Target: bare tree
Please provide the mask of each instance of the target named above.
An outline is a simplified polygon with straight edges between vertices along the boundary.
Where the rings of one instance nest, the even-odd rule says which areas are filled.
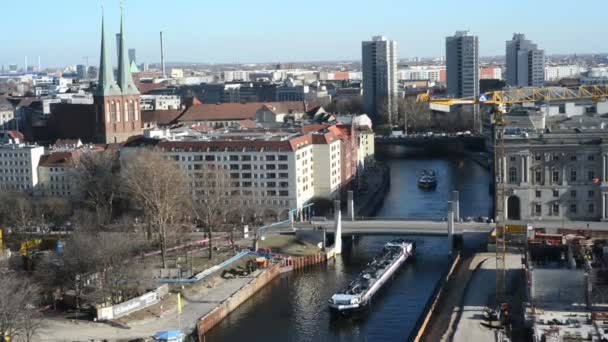
[[[119,178],[120,165],[117,154],[111,151],[105,151],[96,153],[90,152],[86,152],[78,158],[74,172],[76,186],[79,192],[81,192],[82,198],[87,207],[95,212],[98,224],[105,224],[112,218],[114,205],[119,193],[120,185],[120,176]]]
[[[208,256],[210,260],[213,255],[213,244],[212,240],[214,230],[225,224],[229,213],[232,207],[238,209],[239,203],[232,203],[238,195],[237,193],[231,193],[231,185],[230,174],[222,167],[212,164],[205,165],[204,172],[199,173],[196,183],[202,184],[202,191],[195,193],[192,199],[192,207],[198,222],[202,223],[207,232],[209,240],[209,249]]]
[[[166,268],[166,258],[167,244],[170,238],[175,235],[179,227],[175,223],[182,218],[184,209],[190,196],[186,187],[185,175],[178,167],[165,159],[159,151],[146,151],[139,152],[123,164],[122,173],[122,180],[126,191],[135,206],[141,208],[160,246],[163,268]]]
[[[45,223],[61,224],[65,222],[71,215],[72,209],[71,205],[69,201],[65,199],[56,197],[48,197],[37,200],[35,204],[36,216],[40,218]]]
[[[363,109],[362,100],[361,96],[356,96],[351,98],[343,99],[333,100],[326,108],[328,112],[340,114],[358,114],[363,113]]]
[[[18,336],[25,335],[25,340],[30,341],[34,334],[38,326],[38,321],[36,320],[32,310],[35,310],[38,298],[38,288],[25,278],[19,277],[13,273],[3,274],[0,278],[0,336],[3,341],[5,337],[12,339]]]
[[[413,97],[408,97],[404,98],[399,98],[398,103],[398,124],[403,125],[406,129],[411,128],[415,130],[422,130],[430,128],[431,124],[431,113],[428,104],[429,103],[419,102]]]

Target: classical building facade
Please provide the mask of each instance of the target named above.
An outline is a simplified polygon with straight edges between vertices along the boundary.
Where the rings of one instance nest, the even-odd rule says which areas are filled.
[[[498,212],[505,208],[507,219],[527,221],[568,220],[577,221],[608,221],[608,135],[604,129],[590,129],[547,132],[541,134],[535,133],[504,136],[504,156],[498,160],[497,189],[504,185],[504,197],[496,200]]]

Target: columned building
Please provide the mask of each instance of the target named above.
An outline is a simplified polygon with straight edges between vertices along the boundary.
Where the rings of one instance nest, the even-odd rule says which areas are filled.
[[[579,132],[573,130],[511,135],[504,135],[504,156],[498,160],[497,187],[505,186],[504,197],[496,199],[497,211],[501,212],[505,207],[507,220],[537,221],[608,221],[608,145],[605,130],[599,129],[590,129]]]

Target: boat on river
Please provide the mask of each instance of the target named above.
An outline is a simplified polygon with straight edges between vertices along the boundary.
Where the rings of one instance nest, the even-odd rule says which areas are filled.
[[[437,179],[436,174],[434,170],[424,170],[419,174],[417,183],[419,187],[423,189],[434,189],[437,185]]]
[[[341,291],[333,295],[329,301],[329,305],[330,311],[334,314],[346,315],[350,313],[358,311],[367,307],[373,297],[388,281],[407,260],[414,256],[415,248],[415,242],[401,239],[395,239],[385,244],[383,252],[366,265],[365,269]]]

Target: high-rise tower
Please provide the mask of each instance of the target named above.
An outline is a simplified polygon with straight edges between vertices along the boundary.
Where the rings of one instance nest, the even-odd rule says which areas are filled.
[[[511,40],[506,42],[506,78],[507,84],[511,86],[524,87],[530,86],[535,87],[543,86],[545,73],[544,66],[545,62],[544,55],[544,51],[537,48],[537,45],[526,39],[525,35],[516,33]]]
[[[362,41],[362,48],[363,90],[363,103],[364,111],[377,121],[380,116],[386,116],[390,123],[392,115],[396,115],[397,109],[397,81],[396,77],[397,69],[397,43],[380,36],[376,36],[370,41]]]
[[[471,97],[476,98],[479,94],[479,45],[477,36],[469,35],[467,31],[459,31],[453,36],[446,37],[446,61],[447,87],[448,95],[461,98],[464,97]]]

